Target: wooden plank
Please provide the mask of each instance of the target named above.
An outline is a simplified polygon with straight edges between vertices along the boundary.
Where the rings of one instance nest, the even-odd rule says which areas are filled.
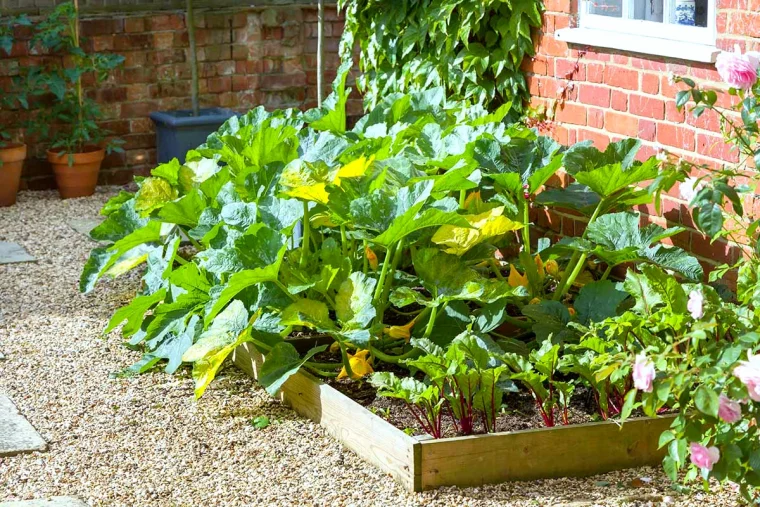
[[[670,426],[673,416],[654,419],[645,418],[629,420],[622,427],[610,422],[605,422],[474,436],[421,441],[421,488],[428,489],[451,485],[466,487],[499,482],[529,480],[573,476],[588,476],[609,471],[658,464],[666,452],[657,449],[659,434]]]
[[[391,475],[402,485],[410,491],[418,491],[422,488],[419,468],[414,467],[420,456],[419,442],[333,388],[305,372],[299,372],[288,379],[280,391],[280,399],[300,414],[320,424],[328,433],[365,460]],[[235,351],[233,358],[235,364],[251,376],[257,378],[259,369],[263,363],[263,356],[250,344],[244,344]]]

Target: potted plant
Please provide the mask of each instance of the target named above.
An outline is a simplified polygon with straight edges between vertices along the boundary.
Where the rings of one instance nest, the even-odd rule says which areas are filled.
[[[41,138],[50,142],[47,157],[53,168],[61,198],[71,198],[92,195],[97,184],[101,164],[107,153],[122,152],[120,140],[108,138],[109,132],[98,126],[96,122],[102,115],[97,103],[84,92],[83,79],[90,78],[98,85],[125,59],[120,55],[86,52],[81,45],[78,1],[62,3],[37,24],[32,39],[32,47],[41,49],[47,53],[60,56],[60,60],[27,69],[25,76],[29,93],[36,95],[53,94],[55,101],[38,110],[30,125],[29,131],[39,134]]]
[[[228,119],[236,113],[228,109],[216,107],[212,108],[199,108],[199,87],[193,5],[192,0],[187,0],[186,11],[186,20],[189,42],[189,60],[191,72],[191,110],[155,111],[149,114],[156,127],[157,159],[160,164],[176,158],[183,163],[188,150],[193,149],[205,142],[208,135],[216,130]]]
[[[27,148],[24,143],[13,142],[10,125],[2,123],[0,127],[0,206],[10,206],[15,204],[20,181],[23,164],[27,154]],[[14,41],[14,26],[27,26],[31,23],[25,15],[17,17],[9,17],[0,19],[0,48],[10,57]],[[6,90],[0,97],[0,106],[4,109],[13,109],[17,104],[26,105],[23,96]]]

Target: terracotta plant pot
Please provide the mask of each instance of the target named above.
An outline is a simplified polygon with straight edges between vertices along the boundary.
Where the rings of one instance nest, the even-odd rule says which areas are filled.
[[[27,148],[25,144],[17,143],[10,143],[0,149],[0,207],[13,205],[16,201],[16,196],[18,191],[23,164],[27,154]]]
[[[63,199],[89,196],[93,194],[97,184],[99,171],[105,155],[105,150],[97,147],[92,147],[81,153],[69,154],[64,153],[60,155],[55,151],[47,150],[47,157],[53,168],[60,195]]]

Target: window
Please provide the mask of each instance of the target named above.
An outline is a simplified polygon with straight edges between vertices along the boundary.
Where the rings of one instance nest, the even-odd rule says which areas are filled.
[[[690,60],[712,62],[719,51],[715,48],[716,31],[715,26],[716,15],[715,0],[579,0],[579,28],[558,30],[555,36],[559,39],[569,42],[679,58]]]

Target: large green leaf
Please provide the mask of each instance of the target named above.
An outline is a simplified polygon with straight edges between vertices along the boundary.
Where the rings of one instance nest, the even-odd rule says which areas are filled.
[[[287,380],[293,375],[312,357],[317,354],[326,350],[327,344],[310,349],[302,358],[292,344],[285,342],[280,342],[273,347],[266,357],[261,369],[258,381],[266,390],[270,395],[275,396],[277,392]]]
[[[371,241],[387,247],[396,243],[400,240],[416,231],[430,227],[445,225],[451,225],[463,228],[471,228],[470,223],[462,216],[454,212],[448,212],[433,208],[430,208],[418,213],[421,204],[413,207],[393,221],[388,229]]]
[[[103,332],[108,333],[114,329],[120,324],[126,320],[126,323],[122,329],[123,336],[127,337],[132,335],[139,330],[146,312],[165,298],[166,294],[166,289],[162,289],[152,294],[137,296],[127,305],[117,310],[109,321]]]
[[[627,272],[623,286],[626,291],[633,296],[636,302],[633,308],[634,311],[644,315],[650,315],[654,310],[656,306],[664,303],[663,296],[649,284],[649,279],[646,275],[637,273],[630,269]]]
[[[189,193],[174,201],[169,202],[163,205],[158,214],[159,219],[165,222],[191,227],[196,227],[198,224],[198,220],[201,214],[206,207],[206,201],[202,193],[197,189],[193,189]]]
[[[611,197],[618,192],[629,187],[657,177],[659,173],[659,161],[654,158],[652,158],[641,164],[634,164],[626,169],[619,163],[606,165],[586,171],[579,172],[574,175],[576,181],[587,186],[603,198]]]
[[[248,324],[248,314],[243,303],[239,300],[235,300],[227,306],[223,312],[219,314],[212,324],[184,354],[181,360],[193,363],[193,378],[195,382],[195,397],[200,397],[213,379],[224,361],[238,346],[252,339],[249,332],[243,332]]]
[[[617,289],[616,285],[608,280],[591,282],[583,286],[575,300],[573,306],[576,311],[579,322],[585,325],[595,322],[599,322],[616,315],[616,310],[620,303],[629,296],[627,293]]]
[[[135,210],[143,216],[147,216],[152,211],[177,198],[178,194],[177,190],[165,179],[157,177],[150,177],[143,180],[135,197]]]
[[[341,285],[335,298],[335,312],[344,329],[362,329],[368,326],[377,313],[372,303],[373,295],[376,284],[376,280],[367,276],[361,272],[353,272]]]
[[[345,86],[346,78],[353,65],[353,61],[348,60],[342,63],[337,72],[336,78],[333,83],[333,92],[325,100],[321,108],[311,110],[305,113],[304,117],[309,123],[311,128],[318,130],[324,130],[336,133],[342,133],[346,131],[346,112],[345,108],[348,96],[351,90],[346,90]]]
[[[570,174],[575,175],[576,173],[593,170],[598,167],[613,164],[621,164],[622,169],[627,170],[635,161],[635,157],[641,145],[641,141],[636,139],[623,139],[623,140],[611,143],[607,147],[603,153],[592,145],[590,141],[578,143],[568,148],[563,157],[563,165]]]
[[[687,297],[686,293],[681,283],[674,277],[666,273],[657,267],[650,265],[641,265],[640,269],[642,273],[646,278],[648,283],[648,287],[658,295],[671,312],[681,314],[686,313]]]
[[[334,330],[335,326],[329,315],[329,310],[326,304],[320,301],[303,298],[293,303],[282,311],[280,323],[285,326],[303,326],[320,331]]]
[[[213,321],[215,316],[237,295],[245,289],[266,282],[273,282],[277,280],[280,267],[286,248],[284,245],[278,253],[278,257],[276,262],[265,267],[241,271],[232,275],[219,295],[211,309],[205,317],[205,321],[207,325]]]

